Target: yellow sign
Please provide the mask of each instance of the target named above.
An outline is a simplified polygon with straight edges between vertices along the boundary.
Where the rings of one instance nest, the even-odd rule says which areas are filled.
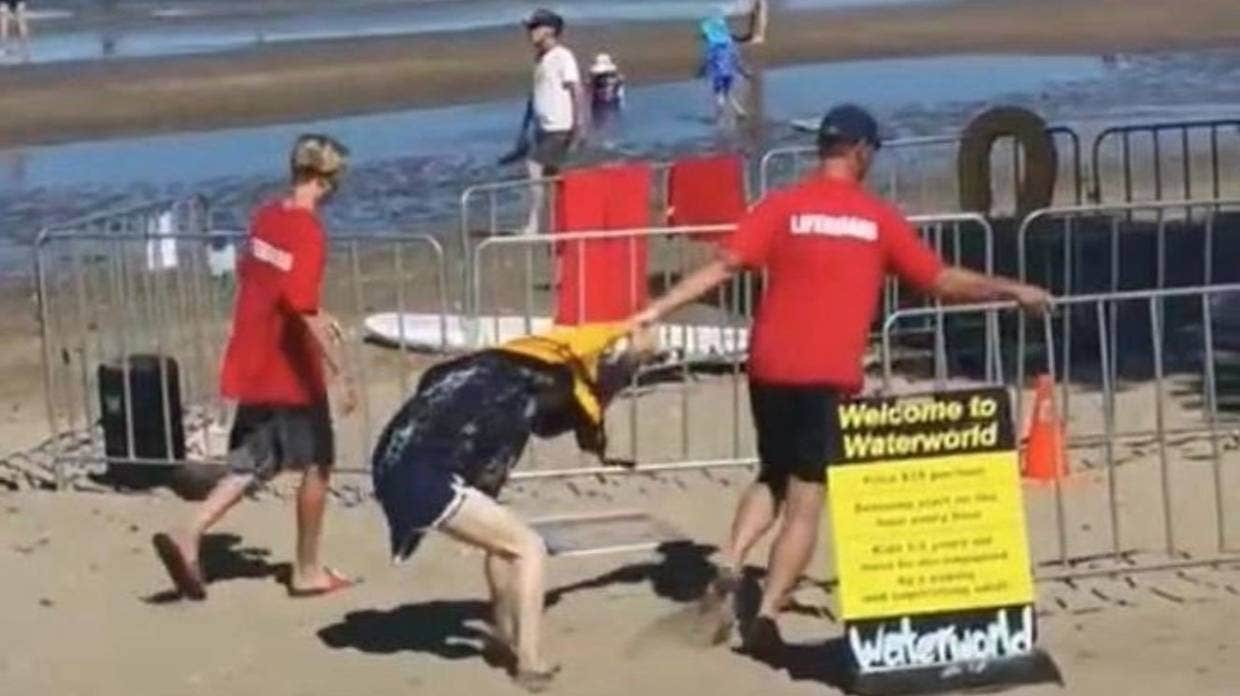
[[[1010,449],[835,466],[829,468],[829,505],[833,526],[842,618],[848,621],[1031,603],[1034,597],[1016,452]]]

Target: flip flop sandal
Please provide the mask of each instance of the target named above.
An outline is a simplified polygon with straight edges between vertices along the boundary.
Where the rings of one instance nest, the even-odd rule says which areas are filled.
[[[561,670],[560,664],[543,671],[527,670],[518,670],[513,677],[514,682],[529,693],[542,693],[549,689],[554,679]]]
[[[206,591],[202,573],[197,563],[188,561],[180,549],[169,535],[164,533],[159,533],[152,536],[152,544],[158,557],[163,564],[174,585],[181,596],[196,601],[206,600]]]
[[[361,579],[350,579],[332,568],[323,568],[329,579],[327,586],[312,588],[296,588],[290,583],[288,587],[288,595],[292,598],[311,598],[324,596],[348,589],[360,583]]]

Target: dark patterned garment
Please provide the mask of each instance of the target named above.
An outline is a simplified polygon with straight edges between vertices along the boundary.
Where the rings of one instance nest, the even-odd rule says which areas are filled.
[[[493,496],[497,494],[528,441],[541,400],[552,398],[561,390],[568,396],[567,388],[556,389],[570,378],[555,368],[533,366],[520,359],[492,352],[487,352],[435,367],[425,374],[414,398],[408,401],[392,419],[380,438],[374,454],[373,475],[378,490],[400,464],[425,466],[447,471],[458,476],[467,484]]]
[[[421,379],[416,394],[395,414],[378,441],[372,460],[374,491],[388,518],[394,557],[402,558],[413,552],[425,531],[448,519],[459,507],[467,489],[475,489],[493,497],[497,495],[533,433],[546,438],[576,429],[580,446],[601,454],[604,443],[601,424],[583,424],[573,396],[572,372],[565,366],[544,364],[522,356],[496,350],[479,353],[431,368]],[[601,369],[599,396],[606,400],[626,384],[636,366],[622,361]]]

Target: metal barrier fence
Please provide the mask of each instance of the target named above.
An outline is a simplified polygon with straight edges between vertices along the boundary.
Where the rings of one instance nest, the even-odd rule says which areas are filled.
[[[661,339],[675,356],[645,375],[669,378],[667,388],[648,385],[640,374],[627,392],[626,419],[610,418],[611,440],[627,443],[627,452],[620,457],[635,465],[627,471],[650,471],[741,466],[753,463],[753,445],[747,421],[748,409],[742,407],[742,362],[747,348],[748,322],[754,306],[756,278],[742,275],[716,291],[707,308],[701,307],[683,323],[664,328]],[[641,246],[650,263],[645,270],[632,263],[628,272],[631,295],[668,287],[713,255],[713,243],[734,229],[732,225],[708,226],[563,233],[552,235],[488,238],[477,245],[472,258],[472,302],[481,323],[494,322],[494,329],[483,333],[494,340],[502,340],[501,317],[518,317],[521,331],[539,330],[556,312],[556,252],[578,255],[577,308],[588,312],[584,257],[589,244],[603,242],[628,242],[627,254]],[[581,460],[566,447],[531,442],[524,465],[512,477],[522,479],[616,473],[617,468],[581,465],[569,468],[541,466],[543,450],[557,451],[556,460]],[[708,429],[700,416],[718,415],[725,400],[729,421]],[[670,459],[649,458],[641,443],[654,441]],[[701,377],[694,368],[709,364],[715,376]],[[666,408],[667,418],[649,418],[649,413]]]
[[[171,464],[173,456],[137,457],[130,396],[130,357],[151,354],[172,357],[178,366],[176,380],[190,441],[188,460],[220,463],[222,424],[228,419],[217,395],[217,371],[230,327],[236,249],[245,235],[232,231],[162,232],[150,227],[117,225],[114,220],[91,228],[79,225],[44,232],[36,242],[34,257],[42,320],[48,424],[53,434],[79,433],[78,444],[55,453],[59,464]],[[749,323],[762,278],[746,275],[718,291],[713,301],[664,335],[682,357],[655,369],[676,384],[669,390],[634,384],[627,422],[615,427],[639,471],[745,465],[752,462],[753,446],[741,375]],[[439,347],[455,349],[481,347],[487,336],[502,336],[500,326],[449,346],[459,315],[450,315],[447,260],[440,244],[430,236],[333,236],[324,294],[324,308],[341,314],[346,326],[359,326],[367,315],[385,310],[439,317]],[[552,247],[595,238],[644,237],[650,248],[652,292],[656,294],[713,254],[712,240],[733,229],[729,225],[484,239],[473,252],[472,305],[495,316],[511,313],[523,318],[520,333],[536,330],[535,319],[552,315]],[[417,360],[402,321],[395,324],[395,351],[363,350],[359,331],[349,349],[363,391],[359,412],[339,422],[341,471],[362,471],[382,420],[411,391]],[[917,218],[922,233],[946,258],[984,270],[993,264],[993,233],[983,217],[966,215]],[[121,371],[127,424],[123,455],[106,452],[99,427],[99,365],[114,365]],[[649,440],[638,424],[638,403],[657,405],[670,399],[680,420],[676,433],[650,437],[667,456],[653,456],[638,445]],[[158,367],[163,403],[165,453],[174,453],[170,398],[173,379],[162,362]],[[889,310],[920,303],[894,282],[887,287],[883,306]],[[516,478],[593,473],[596,467],[525,472]],[[731,426],[722,428],[709,419],[724,402],[730,404]],[[515,252],[520,263],[503,266],[500,250]]]
[[[875,161],[870,179],[877,192],[900,205],[906,211],[912,213],[933,213],[959,210],[959,190],[956,157],[961,141],[958,134],[897,139],[886,142]],[[816,146],[793,146],[769,150],[759,162],[759,192],[764,194],[774,188],[788,184],[802,176],[817,164]],[[1002,138],[993,150],[991,175],[995,211],[1011,213],[1016,210],[1016,196],[1023,168],[1023,150],[1014,138]],[[1080,139],[1074,130],[1064,125],[1047,129],[1056,142],[1060,154],[1055,201],[1082,204],[1085,196]]]
[[[1240,163],[1240,118],[1165,122],[1108,127],[1097,134],[1093,142],[1091,159],[1092,177],[1091,200],[1097,202],[1178,199],[1191,199],[1195,196],[1205,196],[1216,199],[1240,195],[1240,176],[1234,173]],[[1112,188],[1103,185],[1110,181]]]
[[[491,237],[518,234],[535,234],[556,229],[556,216],[557,187],[563,176],[555,176],[538,179],[524,179],[485,183],[469,186],[462,191],[459,202],[461,271],[462,292],[468,302],[468,290],[473,287],[473,281],[469,275],[474,244]],[[660,219],[668,207],[668,177],[673,163],[657,162],[651,164],[653,177],[652,216]],[[473,309],[467,305],[462,310],[468,312]]]
[[[188,461],[219,463],[222,444],[212,442],[212,425],[226,421],[217,388],[217,372],[230,330],[236,249],[245,236],[237,232],[157,233],[127,229],[107,223],[93,228],[80,225],[42,232],[35,245],[34,258],[44,347],[44,377],[48,424],[52,434],[76,433],[76,446],[54,452],[61,484],[64,464],[173,464],[177,450],[172,440],[170,392],[178,389],[189,436]],[[426,236],[385,237],[333,235],[323,296],[324,308],[337,313],[346,325],[360,325],[363,316],[379,308],[447,314],[447,292],[443,249],[436,239]],[[369,443],[377,436],[375,415],[390,413],[412,388],[413,357],[407,348],[399,351],[363,351],[361,332],[354,332],[347,349],[362,392],[357,414],[338,423],[342,470],[368,470],[347,463],[369,460]],[[151,354],[175,359],[178,373],[171,376],[168,363],[159,362],[158,378],[163,407],[164,457],[136,456],[130,376],[132,357]],[[126,430],[123,440],[124,455],[106,453],[99,424],[100,377],[96,370],[105,364],[120,369]]]
[[[760,274],[743,274],[717,289],[709,298],[681,312],[662,332],[661,341],[680,358],[657,368],[658,373],[677,375],[671,388],[656,394],[632,384],[626,418],[614,428],[628,444],[626,457],[637,465],[633,471],[734,466],[752,462],[753,448],[742,366],[747,349],[748,329],[764,281]],[[586,310],[584,263],[576,263],[579,275],[574,279],[556,278],[556,253],[584,255],[587,245],[603,241],[627,243],[630,260],[639,257],[630,250],[641,244],[649,261],[649,268],[629,267],[627,282],[633,297],[647,288],[654,294],[666,288],[714,255],[713,243],[735,229],[731,224],[713,226],[564,233],[553,235],[490,238],[477,245],[472,261],[473,299],[483,336],[497,339],[507,332],[529,332],[549,324],[556,311],[556,282],[571,280],[579,292],[575,306]],[[986,219],[976,214],[912,217],[922,237],[949,261],[985,272],[994,267],[994,232]],[[886,283],[880,305],[882,316],[901,308],[926,306],[928,301],[893,279]],[[595,474],[615,470],[598,467],[538,468],[536,463],[513,475],[518,478]],[[679,426],[675,432],[638,433],[663,419],[649,416],[663,397]],[[947,331],[942,321],[930,318],[918,325],[906,327],[905,335],[940,341]],[[994,334],[998,327],[992,315],[977,326],[959,322],[952,330]],[[1000,368],[994,342],[986,341],[981,361],[996,374]],[[658,449],[671,459],[648,460],[639,445],[646,440],[663,443]],[[693,423],[709,413],[729,415],[723,424]],[[702,367],[708,366],[715,376],[701,377]],[[559,453],[574,457],[567,448]],[[875,338],[882,325],[875,324]]]
[[[1039,319],[1017,316],[1008,303],[902,310],[889,316],[883,328],[883,385],[894,388],[898,362],[905,377],[931,376],[938,388],[965,383],[997,383],[1016,389],[1016,423],[1022,423],[1024,387],[1031,371],[1049,374],[1056,381],[1070,455],[1068,478],[1054,480],[1051,503],[1033,493],[1027,501],[1033,527],[1050,532],[1033,538],[1054,538],[1054,548],[1036,548],[1041,560],[1064,564],[1079,558],[1112,558],[1123,561],[1128,551],[1160,545],[1170,554],[1229,552],[1238,531],[1240,490],[1233,479],[1240,463],[1240,381],[1240,323],[1231,311],[1240,297],[1240,283],[1081,295],[1056,299],[1055,311],[1090,315],[1092,331],[1079,333],[1075,350],[1062,346],[1064,330],[1055,314]],[[987,380],[965,369],[935,375],[924,365],[895,355],[897,325],[937,315],[947,318],[996,313],[1002,314],[1006,352],[1019,354],[999,380]],[[936,346],[935,364],[957,365],[951,340]],[[1035,327],[1013,340],[1012,323]]]
[[[1043,209],[1030,214],[1019,224],[1016,239],[1015,272],[1022,280],[1031,279],[1062,295],[1092,292],[1198,285],[1240,280],[1236,264],[1223,262],[1240,249],[1234,245],[1240,235],[1240,198],[1103,204]]]

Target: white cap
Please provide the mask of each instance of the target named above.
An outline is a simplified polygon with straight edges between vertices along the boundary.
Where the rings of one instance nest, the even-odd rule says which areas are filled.
[[[611,72],[617,72],[618,68],[613,61],[610,55],[606,53],[599,53],[596,57],[592,66],[589,71],[594,74],[599,74]]]

